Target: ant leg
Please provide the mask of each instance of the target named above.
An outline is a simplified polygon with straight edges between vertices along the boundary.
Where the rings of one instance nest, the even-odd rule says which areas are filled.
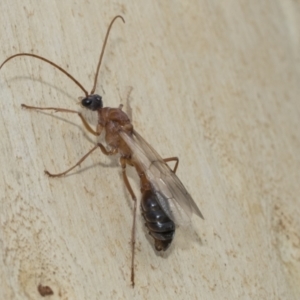
[[[163,162],[176,161],[174,168],[173,170],[172,170],[175,174],[178,167],[179,162],[179,158],[177,157],[172,157],[163,159],[165,161]]]
[[[126,112],[128,116],[132,123],[133,118],[132,120],[132,108],[130,104],[130,101],[129,101],[131,93],[133,89],[132,85],[131,87],[130,85],[129,90],[126,97]]]
[[[132,199],[134,202],[133,217],[133,221],[131,239],[131,248],[132,252],[131,269],[131,283],[133,288],[135,283],[134,280],[134,262],[135,238],[135,234],[136,220],[137,200],[135,195],[129,182],[126,172],[126,158],[121,157],[120,160],[121,165],[122,169],[122,173],[124,182],[126,187],[130,194]]]
[[[30,106],[23,104],[21,104],[22,108],[37,110],[53,110],[56,112],[61,112],[74,113],[78,115],[81,119],[86,129],[91,133],[96,136],[99,136],[101,133],[101,131],[96,131],[92,129],[88,123],[84,118],[80,112],[73,110],[60,108],[48,107],[40,107]]]
[[[99,147],[100,147],[101,150],[103,154],[108,155],[113,155],[117,153],[117,150],[115,149],[109,150],[111,151],[106,150],[106,148],[100,143],[99,143],[95,146],[86,154],[73,166],[67,170],[61,173],[53,174],[49,172],[46,170],[44,171],[48,176],[53,177],[58,177],[62,176],[66,174],[72,170],[76,167],[80,165],[91,153]]]
[[[133,88],[134,87],[130,86],[127,92],[126,96],[125,100],[126,98],[126,108],[125,110],[127,115],[131,121],[132,123],[132,109],[130,105],[130,100],[129,102],[130,95],[133,89]],[[125,106],[122,104],[121,104],[119,105],[119,109],[123,110],[121,109]],[[119,97],[122,102],[122,96],[121,98],[120,93],[118,89],[119,95]]]

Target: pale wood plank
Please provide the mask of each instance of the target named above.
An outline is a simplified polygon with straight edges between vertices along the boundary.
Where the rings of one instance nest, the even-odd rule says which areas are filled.
[[[10,62],[0,72],[1,100],[1,181],[1,238],[0,299],[39,299],[38,284],[49,285],[55,294],[50,299],[299,299],[300,266],[299,209],[300,156],[299,53],[299,3],[295,1],[249,1],[247,5],[236,1],[198,1],[163,3],[123,1],[4,1],[0,5],[1,61],[13,53],[24,51],[40,54],[64,66],[89,89],[105,31],[112,17],[122,13],[127,24],[116,23],[110,38],[98,86],[107,106],[117,106],[132,85],[131,102],[134,126],[164,156],[180,156],[178,173],[204,214],[205,221],[194,219],[194,230],[183,245],[180,231],[170,252],[163,257],[156,256],[143,229],[143,221],[138,219],[136,266],[136,288],[130,288],[130,256],[131,200],[123,185],[117,161],[108,159],[97,153],[88,159],[77,173],[62,179],[48,179],[42,172],[46,168],[54,172],[64,170],[91,148],[95,140],[87,136],[76,118],[62,114],[55,116],[21,110],[20,104],[59,106],[74,109],[80,90],[66,78],[38,61],[23,58]],[[138,194],[138,180],[132,171],[133,184]]]

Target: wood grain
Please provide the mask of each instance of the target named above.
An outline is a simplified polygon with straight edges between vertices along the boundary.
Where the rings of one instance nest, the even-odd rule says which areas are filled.
[[[40,299],[39,286],[49,287],[53,292],[50,299],[299,299],[300,295],[300,155],[300,84],[300,1],[250,1],[246,4],[239,1],[175,1],[171,3],[144,1],[4,1],[0,2],[0,19],[1,61],[16,52],[32,52],[42,55],[64,67],[86,87],[90,89],[104,35],[111,18],[118,14],[123,15],[127,23],[117,22],[112,30],[96,90],[101,94],[105,105],[114,107],[125,101],[128,88],[133,87],[130,100],[135,128],[151,143],[162,156],[180,156],[178,174],[204,214],[205,220],[194,218],[191,232],[178,231],[174,244],[164,256],[156,255],[141,218],[137,219],[136,288],[130,288],[130,234],[132,219],[132,202],[123,184],[117,159],[109,159],[96,152],[71,175],[60,179],[50,179],[43,174],[44,169],[54,172],[64,171],[94,146],[95,140],[84,131],[79,119],[67,114],[47,114],[21,110],[21,104],[81,109],[76,104],[81,92],[73,83],[49,66],[31,58],[16,58],[0,70],[1,113],[0,124],[1,135],[0,262],[0,299]],[[139,190],[137,176],[132,172],[130,178],[138,196]],[[95,119],[88,115],[91,124],[95,124]]]

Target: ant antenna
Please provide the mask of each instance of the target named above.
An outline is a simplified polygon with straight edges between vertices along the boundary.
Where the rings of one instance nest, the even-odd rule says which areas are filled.
[[[51,65],[59,70],[72,80],[84,93],[86,97],[89,95],[86,89],[80,84],[78,80],[77,80],[69,73],[64,69],[55,63],[41,56],[35,54],[29,53],[19,53],[9,57],[0,65],[0,69],[10,60],[16,57],[21,56],[28,56],[36,58],[41,60]],[[117,18],[121,18],[124,23],[125,23],[125,21],[122,16],[118,15],[111,21],[111,22],[108,28],[105,38],[97,68],[95,77],[94,81],[94,85],[92,90],[90,94],[93,94],[96,88],[97,79],[98,77],[99,71],[104,53],[104,52],[107,42],[108,37],[112,26],[114,22]]]
[[[104,42],[102,48],[102,49],[99,60],[97,67],[95,76],[94,80],[94,84],[92,89],[90,93],[90,94],[94,94],[96,87],[98,76],[102,60],[106,46],[109,34],[112,26],[116,19],[119,18],[125,23],[125,21],[123,17],[119,15],[115,16],[117,17],[114,17],[109,26],[107,30],[107,31]]]
[[[84,88],[79,82],[79,81],[74,78],[74,77],[61,67],[56,64],[53,62],[41,56],[29,53],[19,53],[9,57],[1,64],[0,69],[2,68],[5,63],[14,58],[20,56],[28,56],[36,58],[48,63],[58,69],[72,80],[85,94],[87,97],[88,95],[88,93]]]

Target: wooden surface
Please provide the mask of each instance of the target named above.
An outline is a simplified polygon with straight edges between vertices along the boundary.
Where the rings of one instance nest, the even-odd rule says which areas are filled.
[[[80,110],[76,103],[81,91],[64,76],[49,66],[33,59],[17,58],[6,65],[0,72],[1,115],[0,122],[1,137],[0,280],[0,299],[42,299],[37,289],[40,284],[52,288],[53,294],[50,299],[300,299],[300,130],[300,1],[294,1],[232,1],[174,1],[168,5],[158,1],[12,1],[2,0],[0,6],[1,16],[0,20],[1,60],[17,52],[33,52],[44,56],[65,67],[90,91],[98,56],[108,24],[115,15],[120,14],[127,20],[125,25],[118,21],[114,25],[105,55],[97,90],[101,94],[105,105],[114,107],[125,101],[129,86],[133,88],[130,99],[135,128],[165,157],[177,155],[180,159],[178,173],[203,213],[205,221],[193,217],[193,229],[188,234],[179,230],[173,246],[164,256],[156,256],[140,216],[137,221],[136,288],[130,288],[130,233],[132,218],[132,203],[122,181],[117,159],[110,159],[96,152],[71,175],[61,179],[52,179],[44,176],[43,169],[58,173],[72,165],[93,146],[96,140],[83,130],[80,120],[71,115],[30,112],[21,109],[20,104],[61,107]],[[135,172],[130,172],[130,179],[139,197],[138,181]],[[91,125],[96,120],[90,117]]]

